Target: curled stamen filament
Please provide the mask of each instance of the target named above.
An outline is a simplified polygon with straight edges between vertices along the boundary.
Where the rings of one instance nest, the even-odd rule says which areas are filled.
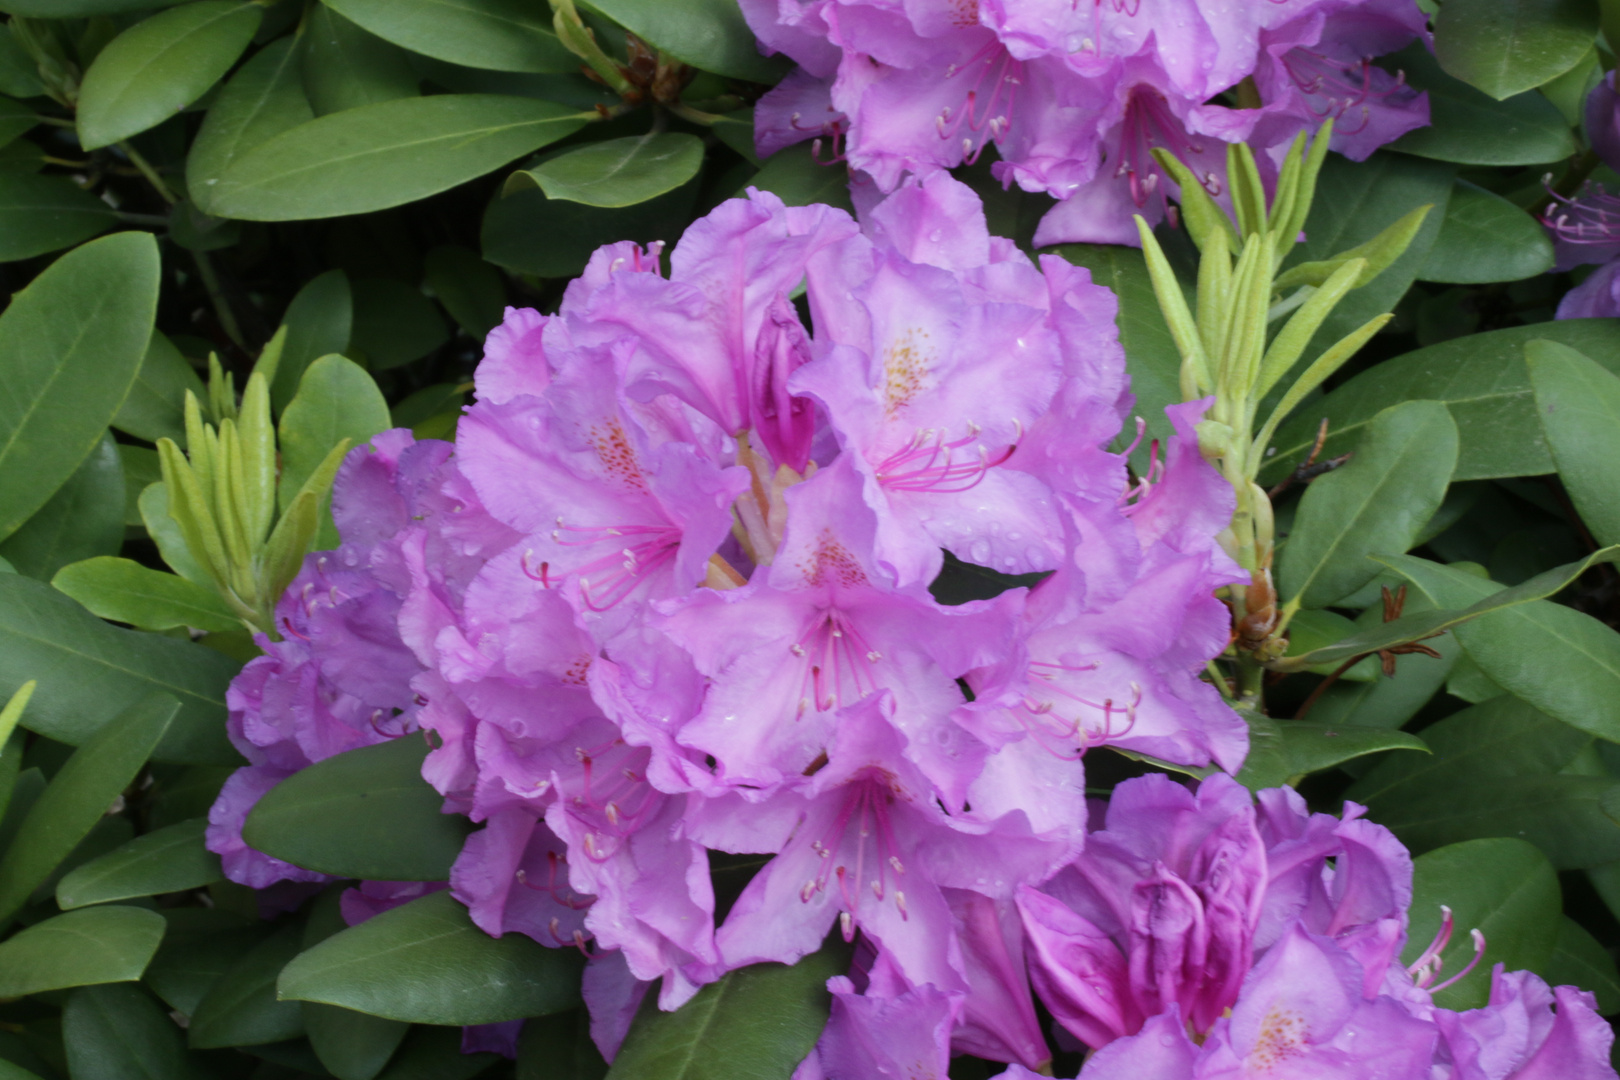
[[[1070,664],[1034,660],[1030,665],[1030,676],[1047,684],[1042,694],[1059,696],[1102,714],[1102,725],[1095,729],[1086,726],[1079,711],[1071,719],[1058,715],[1055,701],[1036,697],[1034,692],[1027,695],[1018,707],[1018,717],[1022,726],[1044,749],[1063,760],[1077,760],[1088,748],[1123,738],[1134,728],[1144,692],[1138,682],[1130,681],[1131,700],[1122,706],[1109,697],[1100,703],[1064,688],[1059,681],[1065,673],[1082,673],[1096,670],[1097,664]],[[1115,729],[1115,715],[1122,716],[1123,725]]]
[[[960,460],[957,452],[978,442],[979,429],[970,423],[968,433],[962,438],[947,442],[943,431],[919,430],[908,445],[892,454],[875,468],[879,481],[886,489],[949,494],[964,492],[976,487],[991,469],[1003,464],[1013,456],[1021,439],[1021,425],[1013,443],[994,456],[981,444],[969,460]]]
[[[847,941],[860,921],[857,914],[863,882],[879,903],[892,895],[903,920],[909,918],[903,891],[898,887],[906,869],[898,854],[898,845],[889,816],[889,805],[892,800],[889,785],[873,775],[855,781],[843,804],[822,837],[812,842],[812,849],[821,857],[819,872],[800,889],[800,899],[805,903],[826,889],[830,880],[836,879],[843,910],[840,923]],[[836,859],[853,827],[854,855],[853,865]]]
[[[849,620],[837,610],[829,610],[816,616],[807,630],[789,649],[791,655],[804,665],[798,714],[800,718],[809,709],[822,712],[856,701],[877,690],[879,685],[872,666],[883,659],[883,654],[870,646]]]
[[[558,527],[552,534],[553,541],[562,546],[582,546],[610,541],[632,540],[619,549],[580,566],[575,572],[579,580],[583,599],[590,610],[600,612],[609,609],[629,596],[646,577],[673,559],[678,552],[681,536],[680,529],[667,525],[579,526],[564,525],[559,518]],[[541,581],[549,581],[549,564],[543,563]],[[525,565],[524,572],[532,577]]]

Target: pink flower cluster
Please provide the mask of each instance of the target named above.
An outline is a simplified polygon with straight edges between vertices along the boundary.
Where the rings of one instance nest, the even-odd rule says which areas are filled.
[[[1035,242],[1138,243],[1133,214],[1158,223],[1175,188],[1149,152],[1162,147],[1181,159],[1215,196],[1224,196],[1226,144],[1240,142],[1280,154],[1295,134],[1336,118],[1332,148],[1356,160],[1428,121],[1428,98],[1370,60],[1427,37],[1426,20],[1414,0],[967,0],[924,4],[897,0],[742,0],[743,11],[766,53],[783,53],[800,65],[756,107],[756,142],[761,156],[812,137],[882,192],[892,191],[904,175],[925,175],[973,161],[993,143],[996,178],[1061,200],[1042,221]]]
[[[344,546],[313,557],[279,606],[281,634],[231,688],[231,735],[250,761],[220,796],[208,838],[233,879],[259,886],[319,878],[245,847],[240,828],[253,803],[284,775],[337,752],[414,730],[434,733],[424,776],[477,823],[449,883],[481,927],[589,952],[585,989],[599,1043],[610,1054],[652,979],[667,1009],[736,966],[804,957],[835,929],[870,953],[888,985],[945,995],[962,1006],[949,1032],[959,1049],[1036,1065],[1046,1056],[1023,969],[1015,896],[1067,866],[1086,844],[1085,750],[1107,743],[1185,764],[1240,766],[1247,728],[1199,673],[1227,645],[1229,614],[1212,591],[1242,576],[1213,539],[1231,516],[1231,488],[1200,458],[1191,432],[1202,403],[1171,410],[1179,433],[1148,476],[1134,481],[1110,444],[1130,403],[1111,294],[1061,258],[1032,261],[987,231],[977,196],[944,173],[903,186],[858,222],[826,206],[791,208],[767,193],[725,203],[692,226],[670,256],[624,243],[601,249],[552,316],[515,308],[491,337],[455,447],[388,432],[344,462],[333,503]],[[1039,582],[950,606],[929,593],[947,560]],[[751,853],[764,864],[717,920],[711,861]],[[353,919],[424,888],[374,882],[353,896]]]

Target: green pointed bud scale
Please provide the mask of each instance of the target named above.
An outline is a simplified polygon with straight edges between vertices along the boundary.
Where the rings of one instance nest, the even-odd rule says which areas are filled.
[[[1330,146],[1334,121],[1330,118],[1319,128],[1302,160],[1297,191],[1286,218],[1273,216],[1273,227],[1278,237],[1278,265],[1291,250],[1304,227],[1313,204],[1318,178]]]
[[[1214,390],[1209,363],[1204,352],[1198,329],[1189,310],[1179,282],[1145,220],[1139,214],[1135,219],[1154,292],[1182,359],[1182,387],[1193,386],[1196,397]]]
[[[1364,269],[1364,259],[1347,260],[1318,290],[1314,290],[1274,338],[1265,355],[1256,389],[1257,396],[1264,397],[1295,364],[1319,328],[1343,297],[1354,288]]]
[[[195,395],[187,389],[184,410],[184,420],[186,433],[187,451],[191,466],[196,472],[200,483],[206,487],[211,487],[213,469],[209,426],[204,422],[200,405]]]
[[[1365,260],[1365,266],[1352,288],[1358,288],[1369,283],[1403,254],[1422,226],[1433,204],[1426,204],[1408,213],[1367,242],[1328,259],[1299,264],[1282,273],[1276,280],[1277,290],[1285,290],[1304,285],[1322,285],[1344,264],[1353,259]]]
[[[1200,453],[1206,460],[1215,461],[1229,454],[1234,444],[1234,431],[1229,425],[1215,420],[1208,419],[1197,422],[1196,431]]]
[[[1252,152],[1246,143],[1228,144],[1227,164],[1229,188],[1240,235],[1246,238],[1260,234],[1266,230],[1267,222],[1265,190]]]
[[[242,516],[250,540],[256,545],[264,540],[276,513],[277,453],[275,430],[271,420],[269,382],[263,372],[256,370],[249,378],[241,403],[237,427],[242,465]]]
[[[277,330],[270,340],[263,348],[251,374],[261,376],[267,385],[273,387],[288,334],[288,326],[284,323]]]
[[[236,399],[233,375],[224,372],[216,353],[209,353],[209,379],[208,384],[209,404],[213,419],[216,424],[235,417],[236,413]]]
[[[1179,193],[1177,197],[1181,218],[1195,244],[1202,250],[1206,249],[1216,234],[1223,235],[1228,250],[1238,245],[1238,236],[1226,211],[1217,204],[1193,172],[1173,154],[1163,148],[1155,148],[1152,152],[1154,158],[1177,185]]]
[[[274,630],[274,606],[297,574],[314,543],[318,531],[320,518],[320,497],[312,491],[304,490],[288,505],[267,542],[261,563],[259,582],[260,606],[264,611],[262,628],[269,634]]]
[[[157,444],[161,471],[168,498],[168,514],[178,527],[192,556],[222,589],[227,588],[229,562],[197,473],[171,439],[161,438]]]
[[[1285,394],[1267,421],[1259,436],[1253,441],[1252,452],[1255,460],[1260,460],[1277,427],[1286,416],[1303,401],[1306,396],[1336,371],[1394,316],[1390,313],[1385,313],[1370,320],[1341,339],[1318,357]]]
[[[1227,229],[1216,229],[1209,232],[1201,253],[1197,294],[1197,323],[1204,349],[1208,356],[1218,351],[1221,319],[1230,306],[1233,271]]]

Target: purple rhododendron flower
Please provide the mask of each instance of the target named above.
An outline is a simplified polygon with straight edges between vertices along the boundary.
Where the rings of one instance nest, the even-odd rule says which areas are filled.
[[[1556,258],[1554,271],[1565,271],[1584,264],[1603,264],[1561,298],[1555,317],[1559,319],[1620,316],[1620,196],[1595,183],[1588,183],[1575,198],[1565,198],[1553,192],[1551,204],[1542,218],[1554,243]],[[1586,131],[1600,160],[1612,169],[1620,164],[1620,96],[1614,87],[1614,72],[1609,71],[1589,94],[1585,106]]]

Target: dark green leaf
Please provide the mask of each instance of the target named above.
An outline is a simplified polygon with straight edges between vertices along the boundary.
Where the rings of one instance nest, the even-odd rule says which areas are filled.
[[[384,370],[402,365],[426,355],[449,340],[450,330],[438,309],[420,290],[396,280],[384,278],[361,278],[353,282],[354,315],[351,351],[367,360],[372,370]]]
[[[294,47],[295,39],[290,35],[263,48],[228,82],[208,112],[187,157],[186,172],[188,192],[197,206],[210,214],[217,213],[214,203],[216,188],[228,168],[249,151],[281,133],[313,119],[314,114],[301,86],[300,51]]]
[[[191,1047],[199,1049],[251,1045],[297,1038],[304,1032],[298,1003],[278,1000],[275,992],[277,976],[299,952],[302,930],[296,925],[285,926],[241,956],[209,988],[192,1015],[188,1036]]]
[[[1357,590],[1380,570],[1368,555],[1404,553],[1442,502],[1456,462],[1458,439],[1455,425],[1445,406],[1437,402],[1413,401],[1389,408],[1375,417],[1347,465],[1315,480],[1305,492],[1277,570],[1281,594],[1310,608],[1326,607]]]
[[[388,1062],[408,1032],[410,1025],[334,1006],[312,1002],[302,1002],[302,1017],[307,1036],[322,1064],[339,1080],[372,1080]]]
[[[125,484],[124,524],[128,527],[141,527],[143,523],[139,510],[138,502],[141,492],[152,483],[160,482],[160,465],[156,450],[120,443],[117,448],[122,462]]]
[[[1543,437],[1523,356],[1526,343],[1539,338],[1560,342],[1594,358],[1614,357],[1615,368],[1620,370],[1620,322],[1608,319],[1577,319],[1538,324],[1472,335],[1398,356],[1352,378],[1325,397],[1305,407],[1280,429],[1273,444],[1277,451],[1261,474],[1262,485],[1276,482],[1307,456],[1323,416],[1331,418],[1330,436],[1322,452],[1323,459],[1351,450],[1361,431],[1383,408],[1408,400],[1438,400],[1448,405],[1461,437],[1454,481],[1543,474],[1556,469]]]
[[[1443,6],[1434,21],[1434,49],[1440,65],[1451,74],[1499,100],[1535,88],[1572,68],[1592,46],[1600,25],[1597,0],[1469,0],[1465,3]]]
[[[56,901],[64,910],[117,900],[156,895],[196,888],[221,880],[220,857],[204,847],[207,819],[194,818],[144,835],[72,871],[57,884]]]
[[[217,587],[210,576],[191,554],[178,525],[169,514],[166,486],[160,481],[144,487],[137,500],[137,508],[146,531],[158,548],[165,562],[182,577],[205,588],[217,591]]]
[[[1357,625],[1349,619],[1325,609],[1306,609],[1298,612],[1288,623],[1287,632],[1288,650],[1286,655],[1290,657],[1302,656],[1318,649],[1325,649],[1357,633]],[[1340,680],[1368,682],[1378,679],[1380,669],[1377,661],[1369,656],[1340,674]],[[1307,669],[1317,674],[1328,675],[1334,673],[1339,666],[1336,662],[1316,665]]]
[[[161,948],[151,962],[142,980],[172,1008],[189,1017],[215,982],[251,949],[263,941],[272,930],[268,925],[219,909],[181,908],[163,912],[169,926]]]
[[[491,201],[482,224],[481,245],[485,260],[511,270],[546,277],[571,277],[583,270],[592,252],[604,244],[627,239],[644,244],[655,240],[676,241],[695,208],[698,184],[693,183],[651,201],[624,209],[606,209],[548,200],[539,189],[530,189]]]
[[[37,114],[28,105],[0,96],[0,146],[4,146],[36,126],[39,122]]]
[[[841,164],[818,162],[813,144],[802,143],[781,150],[766,159],[761,168],[745,185],[775,194],[791,207],[821,203],[854,212],[848,190],[849,178],[847,169]]]
[[[385,1070],[376,1076],[376,1080],[466,1080],[482,1072],[499,1059],[497,1054],[483,1052],[472,1054],[461,1054],[461,1031],[451,1027],[418,1025],[413,1027]]]
[[[558,42],[545,9],[519,0],[331,0],[329,5],[371,32],[414,52],[462,66],[512,72],[567,73],[577,70],[581,62]]]
[[[151,335],[158,291],[159,263],[156,243],[148,233],[128,232],[93,241],[60,258],[13,298],[0,319],[0,370],[6,373],[6,393],[0,396],[0,540],[9,535],[48,500],[98,444],[134,382]]]
[[[173,722],[180,705],[173,698],[154,694],[111,720],[76,750],[35,803],[0,863],[0,924],[14,915],[64,858],[74,849],[134,778]]]
[[[31,767],[21,771],[14,780],[4,816],[0,818],[0,852],[8,847],[18,831],[21,823],[44,790],[46,783],[43,773],[38,767]]]
[[[525,1024],[519,1041],[516,1080],[603,1080],[609,1068],[589,1034],[589,1016],[585,1008],[532,1019]]]
[[[0,261],[20,260],[71,246],[104,232],[117,223],[116,211],[63,176],[39,175],[17,169],[0,169]]]
[[[304,33],[303,84],[308,99],[316,115],[324,115],[369,104],[419,95],[418,81],[401,49],[365,30],[324,4],[312,8]]]
[[[1379,676],[1372,682],[1338,684],[1328,689],[1308,715],[1312,720],[1329,725],[1348,725],[1399,728],[1414,716],[1446,682],[1461,651],[1460,646],[1450,634],[1424,642],[1443,655],[1440,660],[1421,655],[1402,656],[1393,677]],[[1408,608],[1412,607],[1415,597],[1409,597]]]
[[[585,123],[585,116],[567,107],[524,98],[473,94],[453,94],[388,101],[322,117],[279,134],[237,158],[210,190],[209,212],[219,216],[266,221],[330,217],[367,212],[415,201],[475,178],[576,131]]]
[[[282,413],[279,425],[279,443],[282,459],[279,500],[282,510],[286,510],[308,479],[343,438],[351,439],[351,450],[391,425],[387,404],[372,378],[357,364],[339,355],[319,358],[304,371],[297,394]]]
[[[549,949],[518,933],[492,938],[472,923],[465,909],[446,892],[436,892],[372,918],[317,945],[288,964],[278,985],[281,998],[324,1002],[398,1020],[451,1025],[494,1023],[566,1010],[578,1003],[579,956],[569,950]]]
[[[104,47],[84,75],[77,103],[77,123],[81,145],[87,150],[109,145],[156,126],[199,98],[225,74],[246,49],[258,27],[263,9],[257,5],[226,0],[197,0],[149,17],[119,35]]]
[[[1543,432],[1560,476],[1584,523],[1601,544],[1620,543],[1620,407],[1620,377],[1576,350],[1553,341],[1537,340],[1526,344],[1525,354]]]
[[[1605,1016],[1620,1012],[1620,978],[1614,958],[1589,932],[1568,916],[1563,916],[1552,956],[1540,973],[1552,986],[1573,985],[1593,993],[1597,999],[1597,1011]]]
[[[1448,948],[1441,955],[1444,966],[1437,982],[1465,968],[1475,949],[1468,932],[1478,928],[1488,943],[1488,954],[1469,976],[1436,995],[1436,1005],[1458,1010],[1482,1007],[1488,1001],[1492,964],[1504,964],[1508,970],[1545,968],[1556,946],[1562,901],[1556,874],[1544,855],[1526,841],[1509,838],[1468,840],[1419,856],[1414,862],[1414,888],[1410,929],[1401,962],[1411,964],[1428,945],[1441,925],[1441,904],[1452,908],[1456,929]]]
[[[18,41],[9,24],[5,31],[0,31],[0,92],[20,98],[37,97],[45,92],[38,76],[38,65]],[[13,6],[12,0],[6,0],[2,7],[9,11]],[[39,2],[48,3],[52,0],[35,0]]]
[[[180,1080],[192,1072],[180,1030],[148,992],[133,983],[82,987],[71,994],[62,1014],[63,1039],[71,1076],[109,1080]]]
[[[0,10],[15,15],[58,19],[119,13],[172,6],[177,0],[0,0]]]
[[[445,881],[471,827],[464,817],[440,813],[442,798],[421,776],[421,766],[429,748],[421,738],[407,737],[334,755],[289,777],[262,797],[249,815],[243,833],[249,846],[299,866],[340,877],[379,880]]]
[[[737,969],[700,990],[688,1003],[672,1013],[660,1012],[650,1001],[645,1003],[607,1075],[640,1080],[719,1080],[736,1076],[787,1077],[811,1050],[826,1024],[831,998],[824,985],[829,977],[843,973],[848,963],[846,950],[832,946],[809,956],[790,967],[770,962]],[[724,1055],[711,1052],[714,1047],[725,1047]]]
[[[346,353],[349,347],[353,321],[352,294],[346,274],[339,268],[322,273],[305,284],[290,303],[282,323],[288,330],[271,390],[273,405],[278,416],[297,392],[300,380],[311,363],[323,356]]]
[[[1449,283],[1478,284],[1520,280],[1546,272],[1553,264],[1554,250],[1543,226],[1526,211],[1498,195],[1459,179],[1454,186],[1439,233],[1417,275],[1421,280]]]
[[[507,182],[507,193],[532,184],[541,188],[549,199],[570,201],[598,207],[615,208],[641,203],[680,187],[696,175],[702,164],[704,149],[702,141],[691,134],[664,132],[597,142],[552,158],[533,168],[515,173]]]
[[[154,331],[135,382],[123,404],[111,422],[116,429],[149,442],[155,442],[161,437],[168,437],[184,444],[184,399],[188,389],[202,401],[207,400],[205,387],[192,366],[164,334]]]
[[[588,0],[587,6],[601,12],[648,43],[694,67],[735,78],[770,84],[776,83],[786,71],[785,57],[764,58],[735,0],[691,0],[673,5],[663,0]]]
[[[1312,720],[1297,721],[1250,717],[1250,752],[1236,779],[1254,791],[1296,782],[1305,775],[1332,767],[1361,756],[1395,749],[1426,750],[1424,740],[1404,732],[1382,727],[1356,727],[1326,724]],[[1398,759],[1416,755],[1393,755]]]
[[[38,679],[40,685],[23,720],[26,727],[71,745],[81,745],[114,716],[155,691],[170,694],[181,702],[181,711],[153,755],[156,760],[209,764],[237,764],[241,760],[224,735],[224,691],[240,666],[214,650],[159,635],[117,629],[94,617],[72,600],[43,583],[17,575],[0,575],[0,693],[9,693],[29,679]]]
[[[1415,45],[1379,60],[1386,69],[1401,72],[1411,85],[1428,93],[1431,123],[1396,140],[1389,148],[1403,153],[1460,164],[1498,166],[1532,165],[1558,161],[1575,153],[1576,147],[1568,125],[1555,105],[1533,90],[1500,102],[1442,71],[1424,44]]]
[[[164,934],[164,919],[154,912],[130,906],[100,906],[59,915],[24,929],[0,945],[0,997],[13,997],[92,984],[133,981],[140,978]]]
[[[0,553],[21,573],[47,581],[67,563],[117,552],[123,543],[125,491],[121,457],[111,435],[106,435],[44,506],[0,544]]]
[[[96,615],[151,631],[187,627],[213,631],[240,630],[241,622],[213,589],[123,558],[97,557],[63,567],[52,579],[52,586],[79,602]]]
[[[480,341],[503,320],[506,303],[506,287],[501,274],[475,253],[463,247],[444,245],[430,250],[425,257],[425,284],[466,333],[476,341]]]

